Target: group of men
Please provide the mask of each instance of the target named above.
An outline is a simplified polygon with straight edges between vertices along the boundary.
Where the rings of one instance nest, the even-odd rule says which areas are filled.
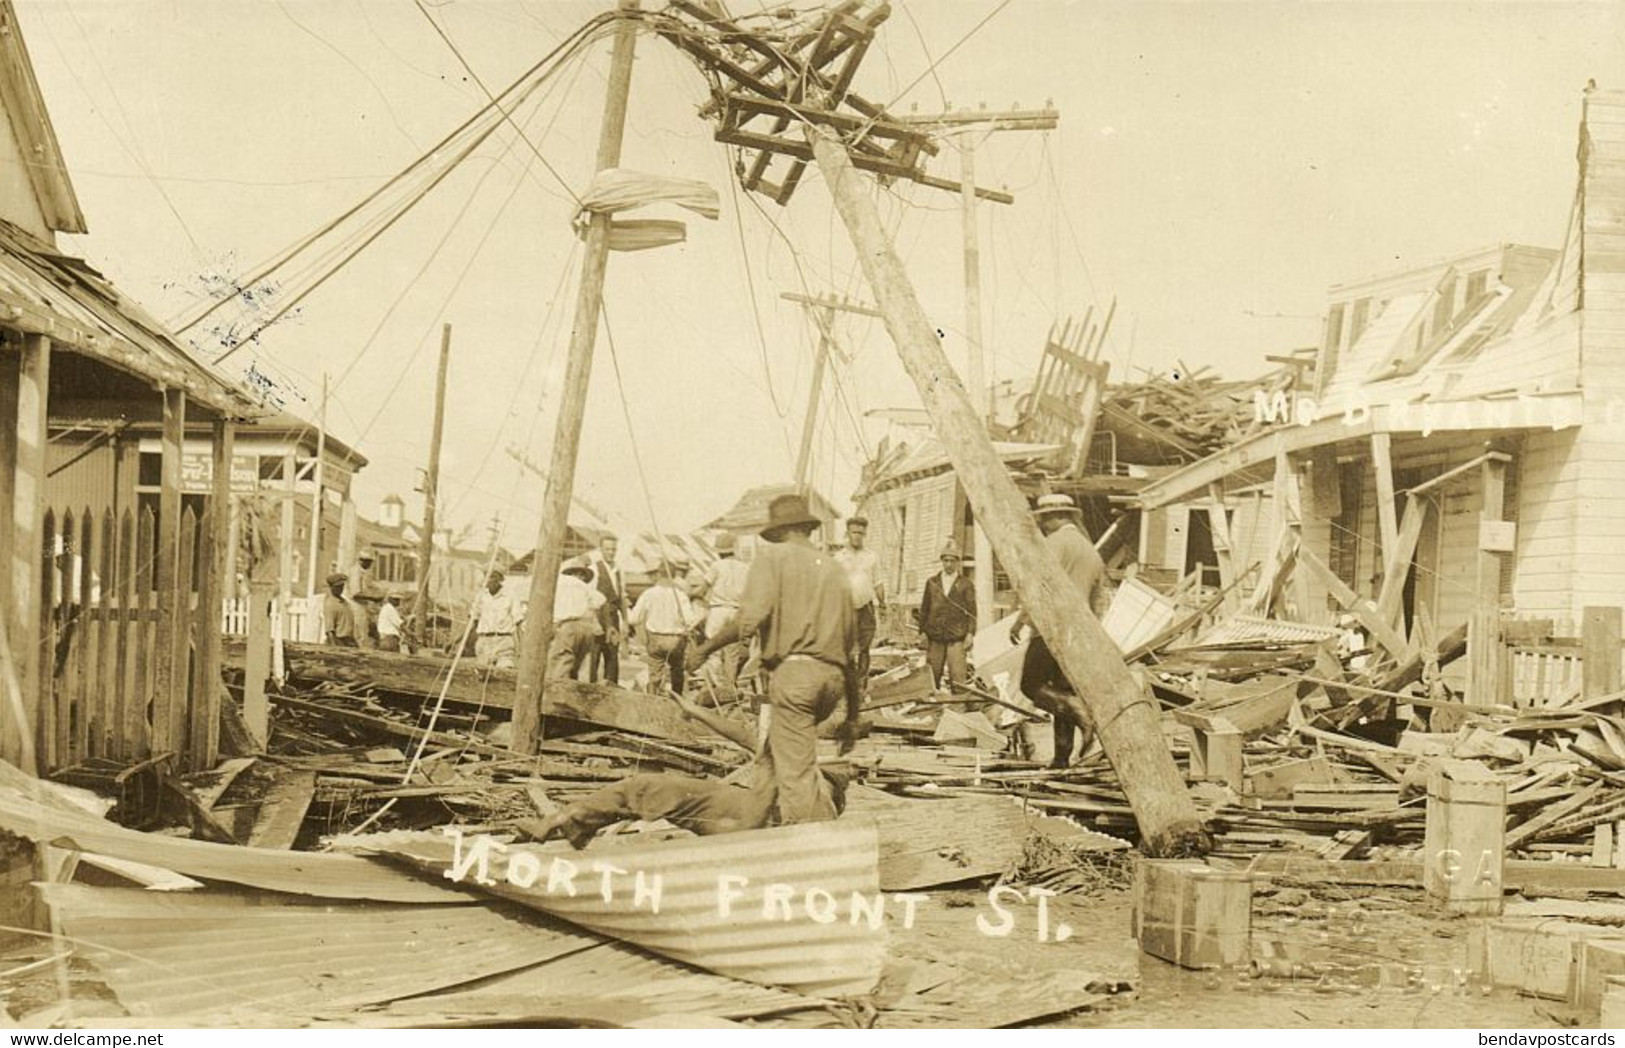
[[[637,775],[603,788],[539,820],[523,820],[518,828],[536,840],[563,837],[582,848],[599,829],[627,819],[664,819],[700,835],[835,818],[843,809],[849,770],[842,761],[819,763],[816,728],[844,702],[845,715],[837,734],[840,757],[853,745],[880,592],[874,555],[864,548],[868,522],[858,517],[849,522],[847,549],[833,556],[818,548],[810,538],[819,525],[800,496],[783,496],[773,501],[763,544],[742,576],[743,586],[731,615],[718,615],[702,642],[690,646],[685,665],[692,670],[717,652],[755,637],[770,710],[766,735],[744,782],[734,783],[670,774]],[[956,546],[942,551],[942,572],[928,580],[920,613],[930,664],[939,684],[968,676],[965,648],[975,630],[975,597]],[[1086,751],[1094,737],[1090,716],[1041,636],[1032,636],[1023,664],[1023,691],[1053,717],[1057,766],[1067,765],[1076,742]],[[1035,509],[1037,521],[1057,559],[1097,614],[1104,611],[1107,575],[1101,557],[1082,529],[1080,509],[1066,496],[1044,496]],[[687,700],[678,690],[676,700],[686,715],[746,749],[753,749],[748,728]],[[1011,628],[1012,643],[1019,643],[1029,624],[1023,612]]]
[[[363,550],[349,573],[335,572],[326,576],[327,593],[322,601],[323,633],[327,644],[343,647],[366,647],[384,651],[398,652],[406,649],[405,624],[398,595],[384,592],[374,572],[375,554],[370,550]]]
[[[580,848],[601,828],[624,819],[665,819],[701,834],[835,818],[843,808],[848,771],[843,761],[820,763],[817,753],[818,725],[845,707],[836,735],[839,758],[852,748],[883,591],[875,555],[866,548],[867,520],[849,520],[846,547],[833,555],[816,545],[812,536],[822,525],[800,495],[784,495],[772,501],[760,544],[748,566],[736,559],[731,535],[719,543],[717,562],[703,572],[691,572],[675,558],[659,565],[653,582],[623,616],[624,602],[612,544],[563,565],[556,598],[549,677],[575,676],[603,665],[607,679],[617,681],[621,624],[640,631],[650,664],[651,691],[673,697],[687,716],[756,754],[744,782],[734,783],[667,774],[633,776],[519,827],[536,840],[562,836]],[[952,542],[940,554],[941,570],[926,581],[918,616],[937,687],[968,680],[967,647],[976,629],[976,594]],[[1085,750],[1093,738],[1090,717],[1041,636],[1032,636],[1023,667],[1023,691],[1054,718],[1056,764],[1067,764],[1080,735]],[[1047,543],[1097,614],[1104,612],[1106,575],[1102,559],[1082,530],[1079,508],[1065,496],[1045,496],[1034,511]],[[746,726],[689,701],[683,687],[685,676],[710,662],[731,687],[752,644],[768,709],[762,741]],[[523,612],[497,571],[475,603],[476,657],[482,665],[511,667]],[[1012,643],[1019,642],[1029,623],[1022,612],[1011,630]]]
[[[569,559],[562,565],[556,585],[553,612],[553,633],[547,657],[546,677],[598,680],[601,670],[606,683],[619,683],[619,658],[624,600],[621,574],[615,564],[619,541],[613,535],[604,537],[595,551]],[[487,576],[485,589],[476,597],[471,611],[476,666],[482,669],[515,669],[518,636],[527,612],[518,595],[507,588],[505,571],[494,569]]]

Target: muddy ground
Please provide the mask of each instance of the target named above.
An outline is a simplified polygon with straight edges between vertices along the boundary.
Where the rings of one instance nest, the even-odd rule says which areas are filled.
[[[989,937],[975,928],[975,916],[996,917],[984,892],[936,892],[911,931],[895,928],[894,953],[948,957],[1004,980],[1023,970],[1095,975],[1103,999],[1080,1011],[1051,1016],[1031,1024],[1067,1028],[1398,1028],[1557,1029],[1578,1022],[1564,1002],[1540,1000],[1489,988],[1464,969],[1468,921],[1431,917],[1419,890],[1379,889],[1359,894],[1334,887],[1261,886],[1254,899],[1253,934],[1255,952],[1275,956],[1276,975],[1256,976],[1248,970],[1193,972],[1142,954],[1130,935],[1132,900],[1127,888],[1106,889],[1087,896],[1063,895],[1047,901],[1051,937],[1061,922],[1073,931],[1067,941],[1038,943],[1032,905],[1010,904],[1017,923],[1009,937]],[[1132,985],[1132,989],[1111,994],[1112,983]]]

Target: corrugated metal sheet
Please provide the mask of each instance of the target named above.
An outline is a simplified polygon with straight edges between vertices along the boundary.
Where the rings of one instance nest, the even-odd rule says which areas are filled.
[[[38,885],[79,955],[92,962],[128,1010],[143,1015],[196,1015],[249,1010],[280,1016],[304,1016],[335,1008],[357,1008],[462,985],[595,947],[600,941],[542,917],[530,920],[502,915],[485,906],[394,906],[345,903],[329,905],[291,904],[275,898],[208,892],[179,895],[59,884]]]
[[[1238,614],[1224,620],[1183,648],[1207,647],[1221,645],[1262,645],[1316,643],[1334,638],[1340,633],[1336,627],[1283,621]]]
[[[885,922],[874,928],[855,904],[881,906],[877,831],[872,820],[844,819],[712,836],[626,844],[600,840],[580,854],[558,846],[518,845],[490,856],[490,885],[475,885],[472,871],[463,883],[564,918],[583,927],[687,963],[739,979],[823,995],[864,994],[875,988],[885,959]],[[455,851],[450,837],[422,834],[390,834],[368,839],[363,846],[441,878],[452,866]],[[648,884],[660,878],[659,912],[633,902],[634,876],[641,872]],[[569,895],[561,882],[548,891],[556,859],[579,869],[579,889]],[[599,891],[604,875],[592,868],[596,860],[627,872],[613,880],[610,900]],[[782,892],[787,902],[783,909],[769,903],[770,891]],[[738,895],[723,906],[724,881]]]

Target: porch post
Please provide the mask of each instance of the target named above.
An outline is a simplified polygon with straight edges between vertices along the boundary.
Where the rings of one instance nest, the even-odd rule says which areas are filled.
[[[37,747],[42,718],[39,706],[41,666],[41,602],[45,599],[41,554],[46,464],[50,342],[45,336],[26,335],[17,349],[0,351],[0,476],[4,477],[0,505],[9,504],[9,511],[1,514],[8,553],[4,558],[8,600],[4,609],[10,653],[15,667],[21,710],[8,694],[0,693],[5,712],[0,718],[0,756],[32,775],[41,771]]]

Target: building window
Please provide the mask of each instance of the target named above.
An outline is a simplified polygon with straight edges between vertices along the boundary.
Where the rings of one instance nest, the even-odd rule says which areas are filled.
[[[1356,343],[1366,328],[1370,319],[1371,307],[1371,298],[1361,298],[1354,303],[1351,317],[1348,343],[1351,347]]]
[[[1363,462],[1340,463],[1337,468],[1340,488],[1340,510],[1331,523],[1330,550],[1330,567],[1335,575],[1352,589],[1358,590],[1359,533],[1363,480]]]

